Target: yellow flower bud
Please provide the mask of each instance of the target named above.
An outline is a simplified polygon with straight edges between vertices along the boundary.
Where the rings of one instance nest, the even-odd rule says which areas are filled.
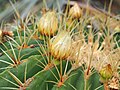
[[[53,56],[54,57],[57,59],[65,59],[69,56],[71,52],[71,48],[72,40],[70,35],[69,32],[65,31],[62,31],[59,33],[50,40],[50,49],[51,53]]]
[[[112,79],[113,73],[113,72],[110,64],[107,65],[100,70],[100,74],[101,82],[105,82],[109,80],[111,77]]]
[[[0,30],[0,38],[2,35],[2,30]]]
[[[69,14],[71,18],[80,18],[82,14],[82,10],[81,9],[77,3],[75,3],[73,7],[70,8]]]
[[[2,34],[3,34],[2,30],[0,30],[0,41],[2,41]]]
[[[67,21],[66,19],[66,28],[68,28],[70,30],[74,28],[75,26],[75,24],[72,19],[68,19]]]
[[[38,28],[41,34],[46,35],[52,35],[57,31],[58,25],[58,20],[56,16],[56,13],[54,11],[50,11],[46,13],[41,17],[41,18],[38,24]]]
[[[120,26],[116,26],[114,30],[116,31],[114,32],[120,32]]]

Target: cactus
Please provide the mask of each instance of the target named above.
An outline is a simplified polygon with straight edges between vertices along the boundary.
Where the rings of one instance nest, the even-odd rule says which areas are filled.
[[[21,26],[15,26],[18,27],[12,30],[13,31],[9,31],[3,32],[5,31],[0,30],[0,90],[105,90],[112,89],[119,90],[120,86],[119,87],[120,64],[120,33],[118,29],[112,27],[111,22],[112,21],[116,22],[120,22],[112,18],[108,17],[106,22],[103,20],[107,17],[98,11],[92,15],[89,11],[85,9],[84,12],[80,9],[78,4],[75,4],[75,6],[71,7],[70,12],[68,10],[67,14],[63,13],[62,12],[62,16],[59,12],[52,11],[48,11],[43,14],[40,19],[33,22],[29,26],[27,22],[22,23]],[[72,26],[67,24],[66,19],[71,21]],[[79,11],[74,11],[76,6]],[[115,27],[120,27],[117,23]],[[69,13],[73,18],[69,17]],[[102,80],[101,82],[101,78],[105,80],[105,82]],[[111,32],[111,28],[113,28],[112,30]],[[113,84],[112,79],[114,82]]]

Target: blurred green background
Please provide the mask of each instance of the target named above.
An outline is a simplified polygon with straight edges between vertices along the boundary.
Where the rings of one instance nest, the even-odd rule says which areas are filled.
[[[49,9],[50,8],[59,9],[60,6],[61,12],[63,8],[64,10],[64,7],[66,4],[68,0],[0,0],[0,23],[3,22],[13,22],[14,20],[15,12],[15,8],[18,12],[19,11],[21,18],[23,18],[24,19],[29,12],[36,13],[40,13],[41,8],[44,7],[45,7],[45,3],[44,3],[45,1]],[[91,7],[95,8],[99,10],[108,11],[108,8],[111,0],[89,0],[89,3]],[[117,15],[119,15],[120,13],[120,0],[112,0],[112,6],[111,10],[112,14]],[[88,1],[88,0],[70,0],[70,4],[74,3],[72,2],[77,2],[81,5],[86,5],[86,4]]]

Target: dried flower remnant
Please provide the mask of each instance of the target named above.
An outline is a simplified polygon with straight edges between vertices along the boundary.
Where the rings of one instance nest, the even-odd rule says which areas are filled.
[[[113,90],[119,90],[120,86],[119,85],[119,78],[117,77],[113,77],[108,83],[109,88]]]
[[[14,36],[13,31],[1,30],[0,31],[0,41],[4,41],[3,42],[7,40],[8,38],[5,36],[13,37]]]
[[[13,37],[14,35],[13,31],[9,31],[5,30],[3,32],[3,36],[9,35],[7,36]]]

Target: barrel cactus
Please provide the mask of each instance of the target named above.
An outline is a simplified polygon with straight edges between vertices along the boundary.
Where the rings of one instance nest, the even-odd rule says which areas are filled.
[[[120,65],[120,30],[115,30],[110,23],[112,20],[119,23],[120,21],[108,17],[102,13],[98,12],[94,13],[88,13],[89,10],[84,9],[82,11],[77,3],[67,12],[67,16],[63,11],[62,15],[61,13],[50,10],[46,12],[39,19],[29,25],[28,23],[23,23],[24,28],[17,26],[10,31],[0,30],[0,90],[110,90],[119,90],[120,86],[119,87]],[[75,22],[71,29],[66,23],[66,18],[71,20],[71,22]],[[107,24],[105,24],[104,18],[107,18]],[[116,27],[119,27],[119,24],[116,24]],[[78,9],[80,11],[75,11]],[[77,7],[77,9],[74,8]]]

